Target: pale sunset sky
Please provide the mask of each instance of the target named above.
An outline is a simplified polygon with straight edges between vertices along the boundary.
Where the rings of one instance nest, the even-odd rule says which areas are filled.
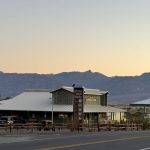
[[[50,73],[56,73],[74,71],[83,71],[90,70],[102,73],[108,76],[121,75],[119,76],[128,75],[139,75],[145,72],[150,72],[150,0],[0,0],[0,71],[7,72],[30,73],[41,73],[45,74]]]

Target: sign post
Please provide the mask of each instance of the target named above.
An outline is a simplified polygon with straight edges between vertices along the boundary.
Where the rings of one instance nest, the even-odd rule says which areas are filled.
[[[83,121],[83,107],[84,103],[83,101],[84,97],[83,99],[84,95],[84,91],[83,87],[74,87],[74,96],[73,109],[74,123],[74,128],[78,130],[81,129],[82,129]]]

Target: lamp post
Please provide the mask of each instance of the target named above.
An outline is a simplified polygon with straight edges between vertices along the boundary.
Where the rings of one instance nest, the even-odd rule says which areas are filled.
[[[53,123],[53,98],[49,98],[51,99],[51,113],[52,125]]]
[[[52,99],[52,125],[53,123],[53,97]]]
[[[54,109],[53,98],[50,98],[51,102],[51,111],[50,109],[51,113],[52,118],[51,116],[52,121],[52,125],[54,121],[54,112],[53,114],[54,110],[53,112]]]

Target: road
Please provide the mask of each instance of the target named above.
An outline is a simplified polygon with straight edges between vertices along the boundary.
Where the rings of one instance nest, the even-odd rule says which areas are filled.
[[[150,131],[107,131],[103,132],[96,132],[90,133],[92,132],[74,133],[61,133],[57,134],[53,133],[49,134],[34,134],[14,135],[10,135],[0,136],[0,150],[60,150],[111,150],[150,150]]]

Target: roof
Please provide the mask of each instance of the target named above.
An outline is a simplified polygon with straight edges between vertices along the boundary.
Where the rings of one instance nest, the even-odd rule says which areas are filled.
[[[130,105],[132,105],[135,106],[133,105],[138,106],[150,106],[150,99],[147,99],[143,100],[131,103]]]
[[[85,105],[84,107],[84,111],[85,113],[96,112],[94,113],[99,112],[109,112],[107,113],[112,112],[125,112],[125,110],[116,108],[114,107],[108,106],[94,105]]]
[[[51,112],[53,107],[53,111],[56,112],[73,112],[73,105],[52,105],[52,94],[48,91],[50,90],[25,90],[24,92],[17,96],[11,99],[3,101],[0,101],[0,110],[21,111],[36,111],[47,112]],[[84,105],[84,112],[87,113],[105,112],[124,112],[124,110],[108,106],[94,105]]]
[[[112,107],[108,106],[93,105],[84,105],[84,113],[92,113],[90,112],[94,113],[103,112],[109,112],[107,113],[112,112],[125,112],[125,110]],[[73,112],[73,105],[54,105],[53,107],[53,111],[56,112]]]
[[[108,94],[108,91],[102,91],[98,89],[90,89],[83,87],[84,91],[84,94],[89,95],[87,94],[92,95],[99,95]],[[51,93],[55,92],[62,89],[66,90],[72,93],[74,92],[74,89],[75,88],[71,87],[64,86],[60,88],[52,91]]]
[[[52,94],[48,91],[50,90],[45,90],[41,89],[43,90],[25,90],[24,92],[17,96],[11,99],[3,101],[0,101],[0,110],[7,110],[24,111],[48,111],[50,107],[51,104],[50,104],[52,100],[51,101],[52,97]]]

